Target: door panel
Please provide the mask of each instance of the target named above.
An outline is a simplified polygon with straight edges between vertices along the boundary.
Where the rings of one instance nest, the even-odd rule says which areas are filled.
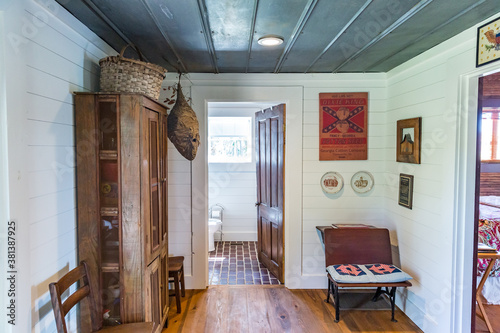
[[[146,283],[146,295],[148,298],[148,303],[146,306],[145,317],[146,321],[150,321],[154,323],[154,327],[153,332],[158,332],[158,326],[162,323],[161,319],[161,308],[160,281],[159,258],[156,258],[146,269],[145,273]]]
[[[283,268],[283,201],[284,149],[284,127],[285,105],[282,104],[256,113],[256,155],[257,193],[258,237],[258,253],[259,261],[265,266],[283,283],[284,279]]]
[[[260,197],[259,201],[263,202],[267,202],[267,193],[266,191],[268,187],[264,185],[267,183],[266,178],[266,158],[260,158],[257,167],[258,178],[260,177],[260,181],[258,180],[258,185]],[[266,128],[266,122],[264,121],[258,123],[259,129],[258,134],[259,132],[259,142],[267,142],[266,133],[267,133]],[[266,147],[265,143],[261,148],[258,144],[256,147],[261,151],[257,151],[257,156],[261,156],[259,155],[262,154],[262,156],[266,156]],[[259,187],[260,183],[265,184]]]
[[[271,244],[275,244],[278,245],[279,238],[278,236],[279,228],[277,224],[271,222],[270,225],[271,233],[270,231],[271,237]],[[280,258],[279,259],[278,250],[279,246],[273,246],[271,249],[271,260],[274,262],[278,262]]]

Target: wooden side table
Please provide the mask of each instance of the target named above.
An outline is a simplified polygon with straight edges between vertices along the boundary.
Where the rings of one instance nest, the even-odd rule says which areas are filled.
[[[481,296],[482,290],[487,279],[491,271],[496,260],[500,258],[500,252],[478,252],[478,259],[490,259],[490,261],[485,272],[481,279],[477,289],[476,295],[476,299],[479,307],[480,312],[487,326],[490,333],[493,333],[493,330],[481,300]]]

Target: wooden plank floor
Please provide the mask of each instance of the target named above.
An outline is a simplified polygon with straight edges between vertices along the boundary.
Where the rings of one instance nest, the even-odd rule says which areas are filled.
[[[422,332],[408,317],[398,309],[395,316],[398,322],[390,322],[390,310],[340,310],[340,323],[334,323],[334,308],[332,304],[325,303],[326,290],[290,290],[282,286],[212,286],[205,290],[186,290],[186,297],[182,298],[182,313],[177,315],[174,301],[170,309],[168,329],[163,329],[163,333],[176,332],[259,332],[359,332]]]
[[[496,305],[484,304],[485,310],[489,319],[490,323],[492,326],[494,332],[500,332],[500,305]],[[476,324],[475,331],[476,333],[483,332],[489,332],[487,326],[485,322],[480,314],[478,307],[476,305]]]

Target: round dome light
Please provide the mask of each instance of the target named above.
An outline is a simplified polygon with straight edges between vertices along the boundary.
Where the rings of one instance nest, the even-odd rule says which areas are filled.
[[[278,36],[263,36],[258,40],[258,44],[265,46],[274,46],[279,45],[283,43],[283,38],[282,38]]]

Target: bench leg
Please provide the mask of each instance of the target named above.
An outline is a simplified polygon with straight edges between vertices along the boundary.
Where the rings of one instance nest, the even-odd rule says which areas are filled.
[[[331,283],[330,279],[328,279],[328,286],[327,297],[325,301],[327,303],[329,303],[330,295],[331,291],[331,287],[332,281]]]
[[[390,291],[389,296],[391,303],[391,321],[393,322],[397,322],[394,317],[395,307],[395,303],[396,287],[392,287]]]
[[[383,287],[377,287],[376,293],[375,294],[372,299],[373,302],[376,302],[382,293],[383,293],[382,288]]]
[[[336,285],[333,286],[334,290],[334,294],[335,308],[335,322],[338,323],[339,321],[339,295],[338,286]]]

